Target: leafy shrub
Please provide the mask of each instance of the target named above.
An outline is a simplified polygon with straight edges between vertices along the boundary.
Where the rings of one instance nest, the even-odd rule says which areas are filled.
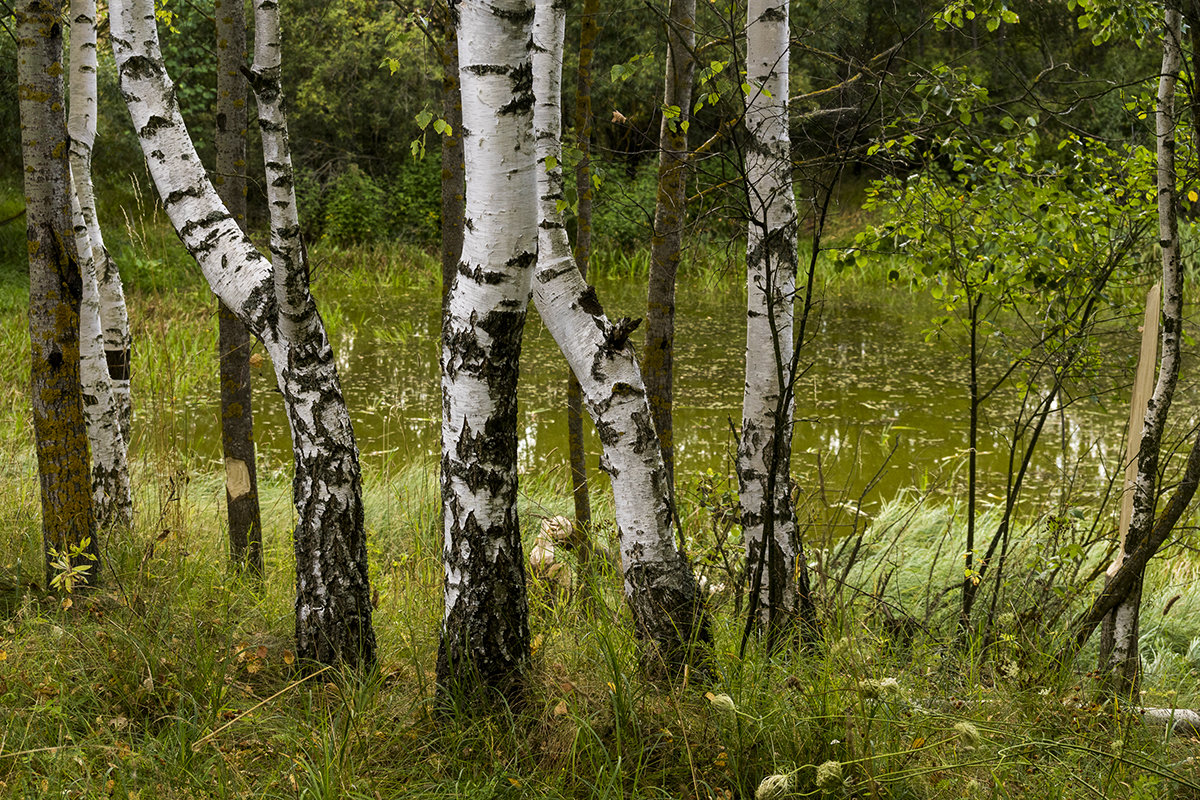
[[[388,235],[406,243],[437,246],[440,242],[441,186],[441,159],[432,153],[419,160],[402,159],[398,170],[392,177],[387,186],[387,205],[386,212]]]
[[[648,247],[652,233],[656,195],[657,165],[656,160],[647,160],[630,172],[622,165],[602,165],[603,181],[594,196],[593,217],[593,234],[597,249],[613,248]]]
[[[337,245],[361,244],[379,239],[386,233],[386,222],[383,191],[370,176],[360,170],[357,165],[351,164],[348,170],[337,177],[327,189],[324,204],[324,221],[322,239]]]

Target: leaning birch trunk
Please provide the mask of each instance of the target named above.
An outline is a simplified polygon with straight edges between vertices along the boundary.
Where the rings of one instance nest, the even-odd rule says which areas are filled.
[[[1165,13],[1162,68],[1158,92],[1156,120],[1159,235],[1162,254],[1162,276],[1163,296],[1160,367],[1156,384],[1147,407],[1138,456],[1137,478],[1134,487],[1133,511],[1123,551],[1128,554],[1143,546],[1155,525],[1156,487],[1162,438],[1179,373],[1181,345],[1183,279],[1178,238],[1175,153],[1176,141],[1175,90],[1182,64],[1181,33],[1182,23],[1180,11],[1168,6]],[[1100,670],[1106,677],[1110,690],[1119,695],[1128,695],[1136,691],[1140,672],[1139,636],[1139,612],[1143,578],[1140,573],[1119,604],[1110,612],[1103,625],[1100,647]]]
[[[652,238],[647,310],[646,352],[644,360],[646,382],[655,426],[659,436],[673,497],[674,473],[673,398],[673,353],[676,274],[679,266],[686,213],[687,123],[691,116],[695,41],[695,0],[671,0],[667,25],[667,50],[663,104],[672,114],[664,113],[659,134],[659,160],[656,205]]]
[[[649,647],[644,657],[650,667],[661,663],[673,670],[685,664],[700,666],[712,635],[690,565],[675,546],[667,475],[640,371],[628,338],[636,325],[625,318],[612,325],[604,314],[593,288],[587,285],[574,260],[558,204],[563,200],[560,87],[566,3],[539,0],[534,31],[534,89],[536,100],[534,119],[538,163],[539,247],[533,295],[541,316],[577,376],[604,449],[602,465],[611,477],[624,577],[624,589],[638,635]]]
[[[261,520],[254,439],[250,363],[251,337],[245,325],[218,299],[218,332],[221,437],[226,479],[227,520],[231,562],[238,568],[247,568],[252,576],[261,577],[263,571]],[[215,183],[218,195],[244,231],[246,221],[246,182],[247,84],[243,72],[246,54],[246,24],[243,0],[216,0],[214,10],[217,45],[217,98]]]
[[[793,306],[795,290],[797,247],[797,218],[792,187],[787,105],[789,36],[788,5],[780,0],[750,0],[747,11],[747,80],[752,87],[746,96],[745,121],[748,135],[745,159],[745,176],[748,199],[746,376],[744,391],[742,427],[737,456],[741,512],[751,596],[749,606],[759,628],[772,639],[792,625],[803,608],[811,610],[803,552],[792,504],[790,470],[793,423]]]
[[[465,227],[462,256],[450,293],[444,320],[441,364],[443,401],[441,479],[444,531],[444,609],[437,672],[442,691],[468,697],[497,691],[512,702],[523,695],[523,674],[530,655],[524,560],[516,508],[517,476],[517,386],[520,350],[537,244],[533,141],[531,137],[532,81],[529,47],[533,10],[530,0],[467,0],[458,4],[458,45],[466,184]]]
[[[105,272],[110,286],[110,320],[114,299],[120,309],[116,316],[124,323],[124,303],[119,276],[103,244],[95,208],[91,172],[92,155],[97,118],[96,0],[72,0],[70,8],[70,69],[68,130],[73,191],[71,195],[73,222],[82,277],[83,295],[81,306],[81,370],[85,419],[91,447],[93,502],[98,526],[102,529],[132,526],[133,510],[127,456],[129,425],[129,385],[125,357],[107,358],[102,310],[106,303],[101,294],[98,273]],[[127,346],[118,350],[127,354]],[[113,377],[114,365],[119,377]]]
[[[76,256],[68,200],[71,194],[62,63],[63,46],[59,4],[40,0],[22,0],[16,5],[17,73],[30,280],[31,396],[40,485],[47,586],[58,572],[52,566],[52,552],[69,553],[74,566],[86,566],[84,582],[94,581],[98,575],[98,546],[92,505],[88,441],[84,423],[80,376],[80,334],[81,274]]]
[[[97,287],[97,304],[103,338],[103,353],[115,402],[122,440],[120,460],[124,462],[131,432],[130,363],[130,336],[122,282],[115,262],[105,247],[95,205],[91,165],[97,125],[97,41],[96,0],[70,0],[70,113],[68,124],[73,182],[89,239]],[[119,499],[116,509],[118,522],[131,522],[132,506]],[[106,524],[102,513],[100,523]]]
[[[295,228],[275,214],[276,210],[294,215],[294,201],[281,210],[272,202],[272,250],[277,261],[274,266],[259,253],[220,201],[199,160],[174,100],[174,87],[166,73],[159,47],[153,7],[149,0],[117,0],[110,5],[113,40],[121,88],[150,171],[168,215],[186,248],[196,259],[213,292],[259,337],[272,360],[290,423],[295,469],[293,487],[297,518],[295,537],[297,583],[296,642],[300,658],[327,663],[369,664],[375,659],[375,641],[372,627],[358,455],[331,348],[307,283],[307,273]],[[278,38],[266,30],[255,37],[268,56],[256,62],[259,77],[260,117],[272,197],[282,203],[292,196],[290,161],[279,151],[287,145],[278,92]],[[275,3],[265,0],[257,11],[272,11]]]

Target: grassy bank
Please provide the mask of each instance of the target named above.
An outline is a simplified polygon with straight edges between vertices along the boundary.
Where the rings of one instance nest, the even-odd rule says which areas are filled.
[[[767,657],[752,644],[744,658],[737,657],[741,629],[728,590],[715,596],[717,655],[713,680],[668,687],[641,678],[616,575],[598,577],[606,609],[594,612],[577,599],[550,602],[545,586],[533,584],[532,623],[535,638],[528,707],[482,718],[431,715],[441,581],[434,473],[424,467],[366,473],[372,580],[378,594],[379,667],[367,676],[328,671],[306,678],[295,670],[291,650],[290,512],[286,476],[272,477],[264,489],[268,573],[260,590],[225,568],[217,482],[169,461],[139,467],[139,525],[132,535],[105,538],[103,589],[72,601],[30,593],[7,608],[0,637],[0,708],[5,730],[0,757],[0,794],[16,797],[312,797],[750,797],[769,774],[789,774],[796,796],[959,797],[1190,797],[1200,790],[1193,740],[1170,738],[1112,706],[1095,707],[1091,676],[1054,663],[1058,634],[1019,614],[1008,614],[994,643],[960,649],[936,613],[914,627],[895,624],[904,613],[915,617],[953,574],[954,554],[937,542],[953,533],[953,510],[898,503],[883,511],[868,535],[867,551],[841,591],[829,580],[823,598],[824,640],[812,651]],[[4,564],[40,565],[32,474],[6,475]],[[1149,652],[1146,704],[1196,704],[1193,654],[1174,652],[1169,663]],[[539,515],[566,511],[567,494],[561,481],[533,479],[525,483],[520,510],[531,535]],[[1194,567],[1156,573],[1153,594],[1196,583]],[[1172,623],[1191,636],[1195,591],[1189,591]]]

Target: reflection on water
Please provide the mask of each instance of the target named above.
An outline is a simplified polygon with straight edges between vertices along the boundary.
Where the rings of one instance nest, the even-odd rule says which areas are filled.
[[[955,341],[927,341],[923,332],[932,311],[907,293],[870,290],[864,295],[828,298],[819,312],[813,343],[805,350],[810,365],[798,383],[794,470],[801,485],[822,490],[829,501],[854,500],[876,473],[881,473],[869,505],[911,486],[955,487],[966,481],[968,364]],[[402,463],[436,459],[440,418],[438,362],[439,300],[435,289],[423,288],[392,296],[322,299],[360,448],[368,461]],[[706,469],[724,475],[732,472],[734,426],[740,424],[744,339],[744,287],[683,285],[678,288],[675,421],[677,472],[684,488]],[[1118,464],[1127,414],[1126,399],[1107,390],[1126,386],[1132,378],[1136,346],[1131,332],[1106,343],[1108,361],[1095,386],[1072,387],[1044,429],[1039,457],[1033,463],[1026,483],[1034,496],[1049,499],[1066,480],[1086,494],[1101,490]],[[563,469],[566,458],[566,366],[551,337],[532,310],[524,339],[520,395],[520,468],[526,472]],[[980,465],[986,476],[983,493],[994,500],[1002,497],[1017,398],[1000,394],[986,408],[980,438]],[[285,416],[267,364],[256,372],[256,437],[269,461],[288,464],[289,444]],[[600,280],[597,288],[610,316],[644,316],[644,288],[633,281]],[[213,460],[218,456],[215,394],[197,401],[213,412],[194,409],[200,422],[193,441]],[[598,443],[588,424],[589,466],[597,466]]]

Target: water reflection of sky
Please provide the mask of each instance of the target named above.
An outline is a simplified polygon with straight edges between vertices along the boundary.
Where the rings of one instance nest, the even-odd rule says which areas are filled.
[[[806,349],[810,366],[797,385],[794,471],[800,484],[856,503],[861,489],[879,473],[875,501],[917,484],[952,487],[966,481],[968,364],[955,341],[927,341],[923,332],[933,311],[906,293],[871,293],[828,297],[814,322],[812,343]],[[361,451],[368,460],[402,463],[435,459],[440,421],[438,362],[439,300],[432,289],[323,304]],[[677,472],[684,487],[709,468],[721,476],[733,470],[733,427],[740,423],[744,349],[744,288],[733,286],[682,286],[678,289],[675,422]],[[1106,342],[1108,357],[1093,384],[1072,387],[1043,430],[1040,456],[1032,463],[1026,483],[1035,495],[1047,497],[1067,478],[1079,489],[1093,493],[1106,483],[1119,460],[1127,414],[1126,400],[1107,391],[1131,380],[1136,344],[1131,333]],[[523,347],[520,398],[519,460],[522,471],[564,470],[566,458],[566,364],[536,314],[531,312]],[[984,409],[979,446],[985,496],[1001,497],[1016,404],[1013,393],[999,395]],[[286,420],[267,365],[256,376],[256,437],[270,462],[286,464],[289,450]],[[644,288],[636,283],[605,280],[597,288],[610,316],[644,316]],[[200,414],[193,441],[216,459],[216,412]],[[587,423],[589,466],[598,463],[598,441]],[[215,393],[201,402],[215,408]]]

